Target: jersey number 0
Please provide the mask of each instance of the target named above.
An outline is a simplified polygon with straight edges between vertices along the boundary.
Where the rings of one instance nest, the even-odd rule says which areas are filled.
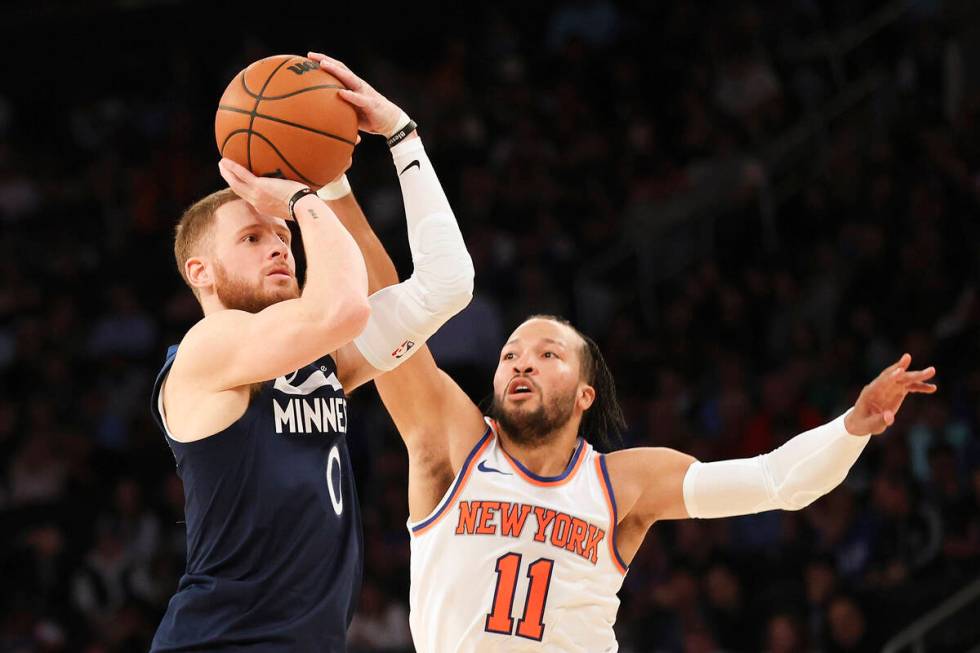
[[[555,561],[542,557],[529,565],[527,572],[530,581],[523,615],[518,621],[515,633],[512,612],[522,555],[517,553],[508,553],[498,558],[496,562],[497,581],[491,611],[487,616],[485,630],[489,632],[508,635],[512,634],[541,642],[545,626],[542,620]]]

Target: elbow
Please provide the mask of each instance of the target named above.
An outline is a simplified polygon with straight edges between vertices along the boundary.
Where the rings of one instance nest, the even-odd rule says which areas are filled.
[[[452,265],[446,265],[444,274],[434,274],[427,270],[416,269],[414,276],[422,292],[422,300],[428,312],[434,316],[439,316],[447,320],[464,309],[472,301],[474,290],[474,270],[471,258],[467,255],[454,260]]]
[[[795,511],[803,509],[809,506],[821,497],[829,493],[840,484],[842,480],[825,487],[810,489],[802,489],[789,493],[783,492],[780,497],[782,510]]]
[[[475,277],[475,272],[471,257],[467,252],[464,257],[460,257],[459,266],[460,271],[445,288],[446,302],[453,314],[460,312],[471,302],[474,293]]]
[[[472,301],[474,290],[474,273],[472,262],[467,259],[468,265],[466,272],[459,277],[447,290],[446,294],[448,308],[454,316],[461,311]]]
[[[334,297],[329,306],[317,316],[315,331],[327,338],[332,342],[339,340],[346,342],[351,341],[363,331],[371,315],[371,308],[366,296],[353,293],[346,293],[345,295]]]
[[[371,316],[371,307],[367,297],[362,295],[353,297],[349,300],[349,304],[346,308],[340,327],[345,333],[350,335],[349,340],[352,340],[363,332]]]

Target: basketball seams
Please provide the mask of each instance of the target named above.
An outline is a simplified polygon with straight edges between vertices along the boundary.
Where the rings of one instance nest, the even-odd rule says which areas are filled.
[[[286,94],[271,96],[261,96],[261,99],[265,101],[285,99],[311,91],[315,90],[326,89],[347,90],[345,86],[333,84],[322,84],[299,89]]]
[[[348,90],[345,86],[336,84],[324,84],[307,87],[281,95],[269,96],[254,93],[248,87],[245,80],[244,70],[241,76],[242,87],[247,95],[254,99],[261,100],[276,100],[289,98],[309,91],[321,89],[329,89]]]
[[[240,75],[242,86],[246,94],[255,99],[261,99],[260,96],[252,92],[248,87],[246,83],[246,76],[245,74],[246,70],[243,70]]]
[[[281,118],[260,113],[223,105],[219,105],[218,109],[252,116],[252,122],[250,122],[250,128],[255,118],[259,118],[282,124],[314,133],[337,140],[355,147],[355,142],[338,135],[286,120]]]
[[[336,148],[355,147],[355,142],[340,135],[273,115],[268,115],[260,111],[263,101],[271,101],[271,107],[288,107],[289,98],[293,98],[309,91],[334,91],[333,95],[323,96],[332,105],[336,100],[336,91],[346,88],[339,81],[328,75],[323,75],[332,83],[318,84],[290,91],[288,81],[282,89],[285,78],[277,78],[279,71],[299,61],[306,62],[305,58],[294,55],[287,55],[277,62],[272,58],[274,65],[256,94],[247,84],[247,74],[258,72],[245,69],[238,75],[238,98],[229,95],[230,103],[219,103],[218,112],[222,123],[239,126],[225,134],[219,148],[222,155],[233,150],[241,157],[240,148],[245,147],[244,158],[248,169],[255,174],[261,174],[253,168],[260,162],[265,167],[265,157],[273,156],[299,180],[312,186],[321,185],[303,174],[294,163],[288,160],[282,152],[272,140],[282,138],[293,139],[289,142],[302,141],[301,133],[311,133],[345,145],[327,145],[329,141],[317,146],[339,152]],[[283,125],[298,131],[291,135],[276,125]],[[232,140],[242,134],[246,135],[245,141],[235,141],[232,149]],[[265,95],[274,88],[281,91],[279,95]],[[268,120],[269,124],[264,125],[257,124],[258,119]],[[250,100],[255,101],[250,110],[244,108]],[[253,135],[269,148],[252,141]],[[332,123],[326,123],[323,127],[332,128]],[[271,129],[272,133],[268,135],[261,133]],[[274,109],[270,108],[271,113],[279,113]],[[281,106],[275,101],[283,101]],[[289,118],[295,117],[287,112]]]
[[[249,131],[247,144],[246,146],[247,164],[248,169],[252,172],[251,148],[252,129],[259,105],[262,99],[262,94],[272,79],[279,69],[296,57],[288,57],[278,64],[268,76],[261,88],[257,97],[252,111],[248,129]],[[245,82],[245,71],[243,71],[241,76],[243,87],[248,92]]]
[[[251,132],[249,133],[254,133],[255,136],[269,145],[269,146],[283,162],[287,166],[299,177],[307,184],[318,187],[324,185],[323,183],[318,183],[311,180],[306,177],[301,173],[288,161],[271,140],[259,132]]]
[[[221,145],[220,153],[223,157],[224,149],[225,147],[232,136],[243,133],[247,133],[250,131],[246,128],[239,128],[228,133],[225,138]]]

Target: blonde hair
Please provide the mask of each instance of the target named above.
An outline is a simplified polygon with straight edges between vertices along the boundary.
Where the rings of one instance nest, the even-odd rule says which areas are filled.
[[[197,289],[190,283],[185,270],[187,260],[200,254],[210,243],[215,215],[220,206],[240,198],[229,188],[225,188],[200,199],[184,211],[175,229],[174,253],[178,270],[181,276],[194,293],[199,298]]]

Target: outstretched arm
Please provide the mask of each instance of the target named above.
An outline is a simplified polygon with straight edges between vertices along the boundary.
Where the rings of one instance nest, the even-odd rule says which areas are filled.
[[[636,449],[610,454],[608,462],[615,490],[622,495],[623,508],[621,513],[644,531],[656,520],[665,519],[729,517],[776,509],[799,510],[839,485],[866,445],[870,434],[879,434],[892,424],[905,397],[911,393],[933,394],[937,386],[927,382],[936,373],[933,367],[918,371],[908,371],[911,356],[905,354],[864,388],[851,410],[829,423],[798,435],[773,451],[755,458],[702,463],[687,455],[667,449]]]
[[[407,447],[410,461],[409,500],[412,519],[425,517],[439,501],[468,452],[485,429],[480,410],[448,375],[439,369],[424,343],[425,337],[409,334],[404,337],[417,343],[398,361],[398,366],[383,374],[379,369],[386,361],[369,361],[365,354],[363,337],[337,352],[338,366],[344,375],[344,387],[353,387],[374,377],[381,397]],[[467,280],[465,298],[468,302],[472,286],[472,264],[468,257],[444,270],[446,261],[432,261],[433,254],[458,240],[457,250],[463,243],[449,205],[430,165],[417,133],[412,133],[392,150],[403,193],[415,272],[410,280],[400,285],[394,265],[354,197],[341,182],[320,195],[332,198],[326,201],[360,246],[367,267],[373,315],[382,320],[397,317],[397,312],[405,309],[403,293],[418,296],[420,289],[430,296],[420,298],[436,310],[447,301],[431,295],[454,295],[456,283],[445,283],[460,276]],[[336,60],[313,53],[309,55],[351,89],[340,94],[356,107],[362,131],[387,135],[399,127],[403,112]],[[420,225],[430,215],[437,215],[436,224]],[[437,327],[459,309],[461,305],[438,322]],[[386,355],[397,348],[377,349]]]
[[[347,389],[353,388],[409,360],[439,327],[468,304],[472,296],[473,266],[451,207],[412,122],[401,110],[338,61],[321,54],[310,53],[310,57],[347,86],[337,94],[353,106],[358,116],[360,130],[386,136],[403,195],[409,241],[414,268],[411,278],[398,284],[387,256],[374,275],[378,288],[371,297],[372,318],[351,347],[338,355],[338,374]],[[355,201],[343,198],[349,188],[343,179],[339,193],[336,182],[320,190],[320,197],[334,200],[334,208],[355,217],[350,221],[362,232],[362,240],[376,251],[383,251],[367,224]],[[381,273],[396,285],[377,283]]]
[[[427,347],[422,345],[414,356],[393,370],[375,377],[375,384],[384,403],[409,450],[424,455],[429,460],[448,456],[453,461],[452,472],[458,470],[469,451],[483,433],[484,425],[480,410],[449,376],[439,369]],[[370,225],[353,193],[326,202],[358,244],[365,260],[371,293],[398,284],[397,272],[387,252]],[[367,363],[355,346],[349,345],[337,351],[338,365],[350,369],[362,368]],[[378,371],[370,367],[364,374],[376,375]]]

